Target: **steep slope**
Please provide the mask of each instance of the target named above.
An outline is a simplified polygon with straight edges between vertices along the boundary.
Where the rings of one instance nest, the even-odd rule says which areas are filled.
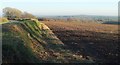
[[[77,55],[72,52],[69,50],[65,48],[65,46],[54,34],[45,24],[38,22],[40,21],[34,20],[23,20],[23,21],[8,23],[2,25],[2,55],[3,63],[39,63],[43,62],[58,63],[65,62],[63,63],[77,62],[81,62],[79,63],[86,62],[93,62],[93,60],[86,60],[86,59],[81,56],[83,55]]]

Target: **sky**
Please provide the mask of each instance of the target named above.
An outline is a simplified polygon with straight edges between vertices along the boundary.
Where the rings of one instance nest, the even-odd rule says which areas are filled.
[[[1,10],[0,14],[2,14],[2,9],[6,7],[11,7],[16,8],[22,11],[26,11],[35,15],[43,16],[54,15],[97,15],[112,16],[117,16],[118,14],[118,4],[119,0],[0,0],[0,12]]]

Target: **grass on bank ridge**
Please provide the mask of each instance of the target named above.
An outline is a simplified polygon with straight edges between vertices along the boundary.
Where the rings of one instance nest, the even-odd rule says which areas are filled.
[[[86,59],[81,57],[81,55],[76,55],[68,50],[66,49],[65,48],[64,44],[58,39],[46,25],[36,20],[22,20],[18,22],[14,22],[3,24],[2,25],[2,39],[3,37],[2,41],[4,42],[2,42],[3,52],[2,50],[3,54],[2,55],[3,63],[38,63],[42,62],[59,63],[63,63],[61,62],[65,63],[76,62],[80,63],[87,62],[94,62],[91,60],[86,60]]]

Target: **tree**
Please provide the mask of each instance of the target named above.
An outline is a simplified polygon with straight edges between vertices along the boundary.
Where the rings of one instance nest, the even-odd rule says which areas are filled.
[[[24,12],[22,16],[22,18],[37,18],[35,16],[27,12]]]
[[[3,16],[8,18],[11,19],[16,18],[20,18],[22,14],[23,13],[19,10],[14,8],[7,7],[3,9]]]

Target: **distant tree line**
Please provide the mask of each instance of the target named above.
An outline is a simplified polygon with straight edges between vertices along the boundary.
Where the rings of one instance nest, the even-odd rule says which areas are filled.
[[[35,16],[27,12],[23,12],[15,8],[7,7],[3,9],[3,16],[9,19],[22,18],[37,18]]]

